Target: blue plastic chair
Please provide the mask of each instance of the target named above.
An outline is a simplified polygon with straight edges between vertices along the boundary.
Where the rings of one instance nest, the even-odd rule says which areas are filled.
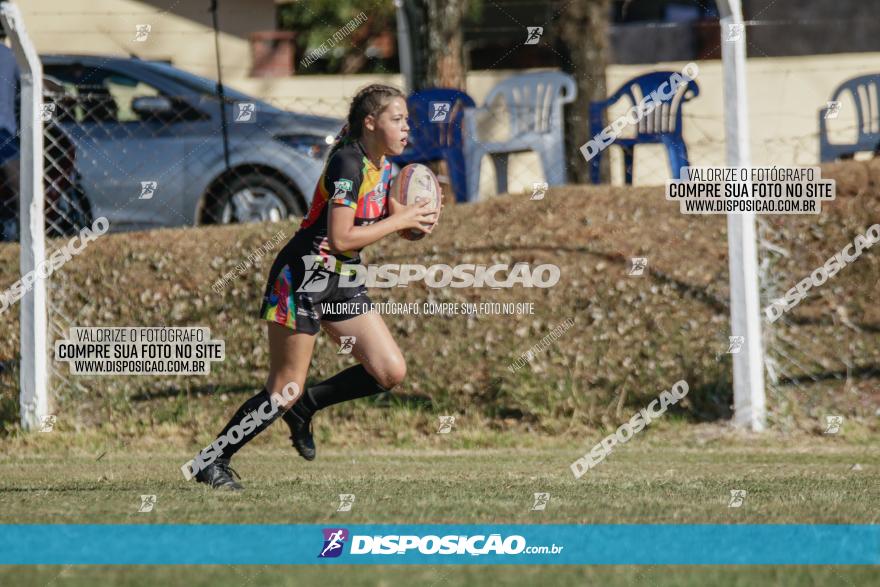
[[[831,99],[832,103],[839,101],[843,94],[850,93],[856,109],[856,122],[857,138],[855,143],[841,144],[831,144],[828,139],[826,116],[830,110],[827,106],[819,111],[819,126],[820,158],[821,162],[829,162],[841,158],[850,158],[856,153],[864,151],[880,152],[880,93],[880,74],[873,74],[858,77],[847,80],[836,89]],[[873,94],[874,100],[869,97]]]
[[[424,163],[445,159],[453,191],[457,202],[465,202],[467,185],[465,177],[465,163],[462,136],[462,120],[464,109],[475,106],[473,99],[464,92],[454,89],[434,88],[415,92],[407,98],[410,131],[407,147],[401,155],[389,159],[400,167],[412,163]],[[432,107],[432,103],[449,105],[448,111],[442,106],[436,113]]]
[[[695,81],[689,80],[678,87],[676,92],[666,98],[657,95],[658,105],[652,112],[642,117],[637,126],[635,138],[616,137],[612,143],[621,147],[624,153],[626,184],[632,184],[633,171],[634,147],[639,144],[663,144],[666,148],[671,169],[671,177],[679,180],[681,167],[689,166],[687,150],[682,134],[682,105],[699,95],[699,88]],[[658,89],[664,81],[668,83],[674,71],[658,71],[639,76],[628,81],[606,100],[590,103],[590,138],[596,137],[607,126],[603,119],[604,112],[624,97],[628,98],[631,107],[639,104],[643,97]],[[601,158],[604,152],[604,148],[590,160],[590,173],[592,182],[598,185]]]
[[[535,151],[540,157],[548,185],[560,185],[566,183],[566,168],[562,119],[563,104],[571,102],[576,98],[577,90],[574,79],[567,74],[556,72],[539,72],[512,76],[499,83],[489,92],[482,107],[465,110],[465,156],[467,168],[468,201],[478,200],[482,157],[491,155],[496,168],[497,188],[499,194],[507,191],[507,162],[510,153]],[[506,106],[510,138],[505,141],[484,142],[479,140],[477,129],[477,116],[481,114],[491,114],[493,101],[503,99]]]

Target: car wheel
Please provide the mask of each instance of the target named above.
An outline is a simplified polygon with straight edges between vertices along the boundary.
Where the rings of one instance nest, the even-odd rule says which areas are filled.
[[[302,215],[303,211],[298,199],[287,185],[275,178],[255,173],[251,173],[234,179],[228,183],[214,207],[210,220],[222,224],[249,222],[270,222],[279,221],[295,215]]]
[[[68,191],[60,193],[57,200],[46,213],[46,227],[48,236],[66,236],[76,234],[86,227],[91,225],[93,220],[89,203],[79,186],[75,185]]]

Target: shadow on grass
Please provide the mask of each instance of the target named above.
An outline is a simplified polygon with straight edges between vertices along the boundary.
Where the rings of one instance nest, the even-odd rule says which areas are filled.
[[[674,412],[678,412],[692,422],[703,423],[716,422],[722,420],[730,420],[733,416],[733,396],[732,381],[726,378],[723,380],[717,380],[692,387],[688,393],[689,406],[687,409],[676,406]]]
[[[130,401],[144,402],[159,399],[174,398],[189,394],[195,397],[200,397],[225,393],[230,394],[243,394],[247,393],[252,394],[259,390],[253,385],[235,385],[231,386],[212,384],[208,384],[187,388],[175,387],[168,387],[159,390],[141,393],[131,396]]]
[[[562,252],[587,254],[612,263],[616,263],[626,266],[629,262],[629,258],[620,253],[610,253],[584,246],[574,246],[551,245],[539,246],[530,244],[521,246],[511,245],[455,248],[443,250],[433,251],[433,254],[456,254],[460,255],[474,253],[507,253],[517,251],[527,252],[544,251],[554,253]],[[669,284],[682,294],[694,298],[715,311],[726,314],[730,312],[729,302],[708,292],[706,288],[688,283],[656,269],[649,267],[645,271],[645,275],[650,275],[656,282]],[[833,324],[833,320],[829,318],[808,318],[791,316],[788,320],[801,326]],[[880,324],[854,323],[854,325],[867,332],[880,332]],[[402,254],[383,257],[381,261],[405,260],[407,256]]]
[[[18,425],[19,421],[19,409],[17,397],[4,394],[0,398],[0,435],[9,433],[9,429]]]
[[[260,390],[254,385],[222,385],[208,384],[190,388],[170,387],[152,392],[140,393],[131,397],[130,401],[146,402],[158,399],[175,398],[189,394],[195,398],[214,395],[224,394],[249,396]],[[431,397],[424,395],[399,393],[393,392],[391,393],[383,393],[367,398],[376,407],[406,407],[424,409],[432,409],[433,401]],[[312,380],[307,383],[306,388],[319,382]]]
[[[866,365],[868,366],[855,367],[851,369],[831,370],[794,376],[780,377],[778,381],[779,385],[799,385],[831,380],[861,379],[866,380],[880,377],[880,366],[876,365]]]
[[[9,429],[18,425],[20,419],[19,404],[19,361],[17,358],[0,361],[0,434],[5,434],[9,432]]]

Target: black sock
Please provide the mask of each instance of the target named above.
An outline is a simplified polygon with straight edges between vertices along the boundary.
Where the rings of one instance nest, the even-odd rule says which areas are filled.
[[[258,422],[262,421],[248,434],[238,434],[234,435],[236,439],[241,436],[240,440],[234,441],[227,436],[228,443],[220,451],[220,457],[229,459],[246,444],[269,426],[283,414],[280,406],[276,409],[267,390],[263,388],[260,392],[245,401],[238,409],[220,433],[218,439],[226,435],[231,428],[240,424],[249,414],[253,413],[252,419]],[[262,420],[267,414],[271,414],[267,419]],[[240,428],[240,432],[244,432],[244,426]]]
[[[362,365],[358,364],[342,371],[326,380],[307,388],[298,402],[282,416],[293,434],[295,424],[310,420],[316,412],[331,405],[372,395],[387,391],[367,371]]]

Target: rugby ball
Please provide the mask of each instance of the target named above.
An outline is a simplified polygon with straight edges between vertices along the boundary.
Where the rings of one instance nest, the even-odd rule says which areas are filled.
[[[429,168],[420,164],[411,164],[402,168],[391,184],[391,196],[399,202],[405,205],[411,205],[419,201],[427,200],[431,210],[439,211],[441,204],[441,189],[437,178]],[[424,238],[427,234],[416,229],[407,229],[397,233],[403,238],[414,241]]]

